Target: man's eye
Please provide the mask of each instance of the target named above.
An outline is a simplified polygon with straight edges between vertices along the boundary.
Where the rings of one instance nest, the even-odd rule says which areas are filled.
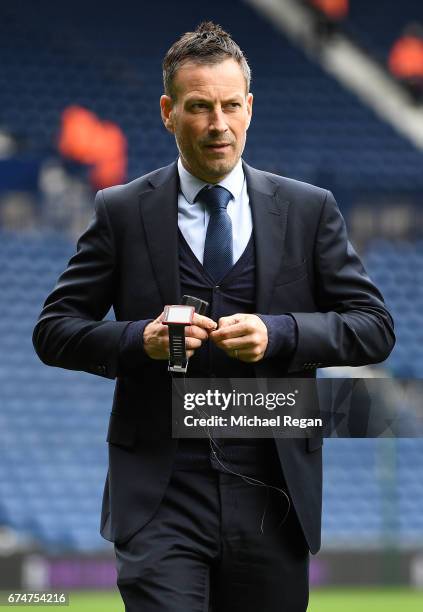
[[[241,104],[237,102],[232,102],[227,105],[231,108],[236,108],[241,107]]]
[[[202,109],[207,108],[207,105],[204,103],[194,103],[192,106],[192,108],[198,108]]]

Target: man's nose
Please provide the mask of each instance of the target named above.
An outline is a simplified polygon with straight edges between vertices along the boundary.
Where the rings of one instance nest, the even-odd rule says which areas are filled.
[[[224,112],[219,107],[213,110],[210,116],[209,130],[212,132],[215,131],[221,133],[227,131],[228,128]]]

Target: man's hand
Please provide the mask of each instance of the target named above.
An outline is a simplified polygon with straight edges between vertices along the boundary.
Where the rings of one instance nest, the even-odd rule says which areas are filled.
[[[143,337],[144,349],[148,356],[153,359],[161,359],[165,360],[169,359],[169,343],[168,326],[161,324],[165,314],[162,312],[159,317],[147,325],[144,330]],[[210,318],[195,313],[192,326],[185,326],[185,345],[188,358],[192,357],[196,349],[200,348],[202,342],[208,339],[209,333],[217,327],[217,323]]]
[[[234,314],[234,315],[220,318],[218,322],[218,330],[210,332],[210,339],[214,341],[217,346],[225,351],[230,357],[238,359],[245,362],[256,362],[262,359],[268,343],[267,327],[257,315],[251,314]]]

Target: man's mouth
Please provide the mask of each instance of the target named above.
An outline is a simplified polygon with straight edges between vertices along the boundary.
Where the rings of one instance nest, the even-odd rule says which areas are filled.
[[[231,145],[228,143],[213,143],[211,144],[206,145],[206,149],[207,148],[215,150],[221,150],[225,149]]]

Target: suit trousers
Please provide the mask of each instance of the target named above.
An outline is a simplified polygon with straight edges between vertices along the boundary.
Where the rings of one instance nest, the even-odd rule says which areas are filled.
[[[162,501],[151,520],[125,543],[115,545],[118,579],[117,583],[127,612],[304,612],[308,604],[308,581],[309,551],[294,509],[283,494],[276,489],[260,485],[248,479],[253,478],[287,491],[280,466],[264,473],[250,466],[241,472],[247,479],[206,466],[199,462],[190,467],[176,463]]]

